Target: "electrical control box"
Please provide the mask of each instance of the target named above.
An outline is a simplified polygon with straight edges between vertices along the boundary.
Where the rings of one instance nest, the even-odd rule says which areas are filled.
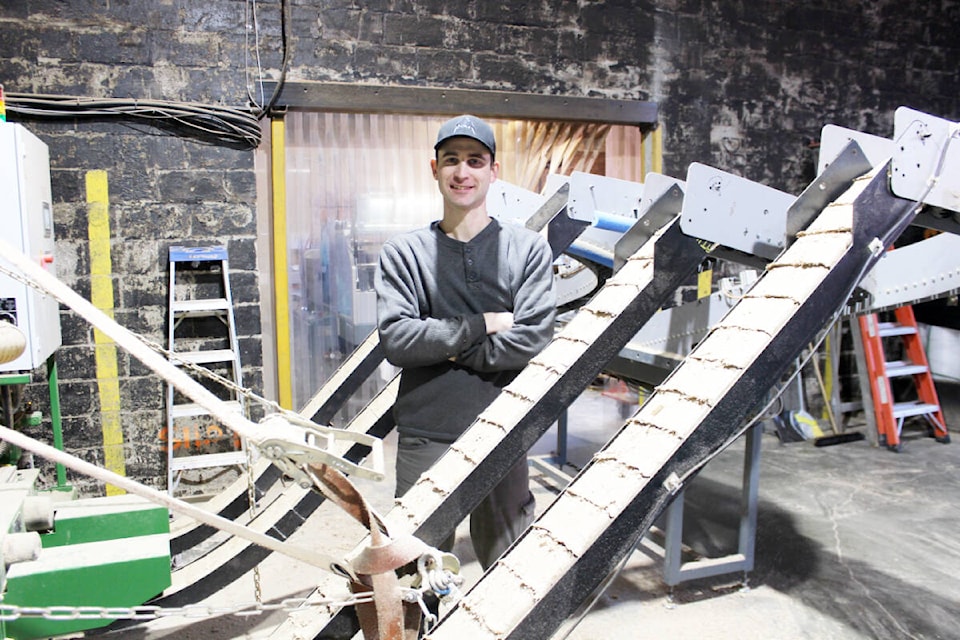
[[[18,123],[0,122],[0,227],[5,241],[55,275],[54,248],[54,234],[48,148],[41,140]],[[0,373],[30,371],[40,368],[61,344],[59,306],[56,300],[4,273],[0,273],[0,318],[16,325],[26,336],[27,345],[23,354],[15,360],[0,365]]]

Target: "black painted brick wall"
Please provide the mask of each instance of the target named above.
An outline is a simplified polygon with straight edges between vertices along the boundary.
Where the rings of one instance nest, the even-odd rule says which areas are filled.
[[[469,0],[289,0],[289,79],[511,90],[535,93],[657,101],[661,108],[666,172],[683,178],[690,162],[704,162],[795,193],[812,179],[820,130],[827,122],[890,137],[895,107],[907,105],[955,120],[960,119],[960,38],[960,4],[954,0],[813,0],[799,3],[768,0],[542,0],[532,2]],[[255,188],[252,152],[206,145],[147,127],[112,123],[45,121],[28,125],[50,145],[58,240],[57,259],[66,280],[85,295],[89,287],[83,176],[91,168],[109,171],[117,319],[158,342],[165,336],[165,248],[181,239],[230,243],[247,382],[261,383],[258,300],[255,266]],[[239,105],[246,101],[244,1],[16,0],[0,4],[0,79],[9,91],[180,100]],[[89,459],[98,459],[99,418],[89,329],[66,313],[61,358],[67,442]],[[159,484],[163,464],[152,448],[163,416],[160,386],[142,366],[121,355],[124,402],[131,412],[126,427],[131,476]],[[257,1],[262,63],[268,77],[275,79],[281,57],[279,0]]]
[[[399,1],[294,3],[292,79],[346,81],[513,90],[538,93],[657,101],[661,107],[667,173],[683,177],[691,161],[711,164],[783,190],[798,192],[812,179],[821,127],[829,123],[890,137],[895,108],[907,105],[952,119],[959,118],[960,6],[956,1],[853,0],[801,2],[725,0],[498,2]]]
[[[22,119],[11,113],[8,119],[21,122],[48,144],[50,150],[58,275],[84,297],[90,297],[90,267],[85,175],[90,170],[105,170],[108,176],[115,317],[120,324],[166,347],[168,270],[167,249],[171,244],[227,244],[230,251],[231,280],[246,385],[262,389],[258,275],[256,271],[256,194],[253,151],[209,144],[143,123],[98,120]],[[158,3],[153,1],[69,2],[31,0],[0,5],[0,80],[8,92],[126,98],[147,98],[240,106],[247,103],[244,70],[244,3],[235,1]],[[64,345],[57,354],[65,444],[69,450],[92,462],[103,463],[102,437],[92,332],[85,322],[64,309],[61,315]],[[164,386],[158,377],[122,350],[117,350],[127,475],[158,488],[165,485],[165,450],[158,436],[165,423]],[[49,418],[46,385],[35,384],[28,390],[31,402]],[[70,481],[86,494],[103,491],[96,483],[68,474]],[[279,58],[266,52],[264,62],[277,67]],[[278,21],[270,26],[273,40],[279,39]],[[38,432],[49,434],[48,419]]]

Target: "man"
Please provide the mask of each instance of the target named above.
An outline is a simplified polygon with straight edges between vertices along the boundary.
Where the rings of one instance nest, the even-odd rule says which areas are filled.
[[[443,217],[426,228],[399,235],[383,245],[376,280],[379,339],[388,361],[402,368],[400,387],[393,411],[399,434],[396,495],[401,497],[446,450],[515,376],[552,339],[555,310],[551,251],[545,238],[516,224],[500,223],[487,215],[486,196],[499,171],[493,128],[475,116],[463,115],[441,125],[430,166],[443,200]],[[470,516],[471,539],[480,563],[486,570],[533,520],[534,500],[529,490],[526,458],[509,471]],[[449,551],[453,544],[453,534],[439,548]]]

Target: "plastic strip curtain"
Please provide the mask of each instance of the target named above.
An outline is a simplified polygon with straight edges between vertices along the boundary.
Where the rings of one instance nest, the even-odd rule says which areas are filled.
[[[427,224],[441,215],[441,201],[429,168],[436,132],[446,117],[292,111],[286,115],[287,215],[293,406],[303,405],[375,326],[373,279],[380,245],[391,235]],[[538,192],[548,172],[591,171],[605,163],[619,178],[641,180],[629,157],[640,158],[640,132],[629,127],[488,119],[497,136],[501,179]]]
[[[401,231],[422,225],[439,215],[439,198],[429,170],[433,137],[440,120],[375,114],[292,112],[287,115],[287,183],[290,302],[294,407],[303,405],[375,325],[373,279],[378,251],[385,239]]]
[[[517,184],[533,191],[541,191],[546,183],[547,175],[551,173],[569,175],[574,171],[604,174],[603,166],[598,167],[598,160],[606,155],[606,142],[611,126],[602,124],[558,122],[517,122],[516,135],[518,139],[516,164],[519,170]]]

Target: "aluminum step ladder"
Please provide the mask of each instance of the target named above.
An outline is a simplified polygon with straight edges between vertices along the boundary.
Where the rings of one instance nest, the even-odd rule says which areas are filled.
[[[242,385],[240,353],[236,332],[230,283],[228,253],[225,246],[184,247],[172,245],[169,249],[168,349],[170,360],[216,392],[232,411],[247,414],[244,399],[237,391]],[[168,491],[172,496],[176,491],[183,471],[206,468],[239,466],[245,468],[248,462],[245,443],[215,423],[207,410],[185,399],[168,383],[166,389],[166,442],[168,475],[167,482]],[[231,389],[204,376],[202,371],[193,370],[192,365],[205,368],[236,385]]]
[[[913,311],[910,304],[893,309],[894,320],[881,322],[876,314],[866,314],[858,318],[866,368],[860,375],[864,389],[863,396],[867,398],[866,387],[862,380],[867,379],[877,427],[878,444],[898,453],[902,448],[901,434],[905,419],[912,417],[925,417],[932,429],[932,433],[936,440],[947,444],[950,439]],[[891,381],[895,378],[912,378],[916,398],[899,402],[895,402]],[[899,340],[902,353],[901,359],[889,360],[887,354],[896,352],[894,340]]]

